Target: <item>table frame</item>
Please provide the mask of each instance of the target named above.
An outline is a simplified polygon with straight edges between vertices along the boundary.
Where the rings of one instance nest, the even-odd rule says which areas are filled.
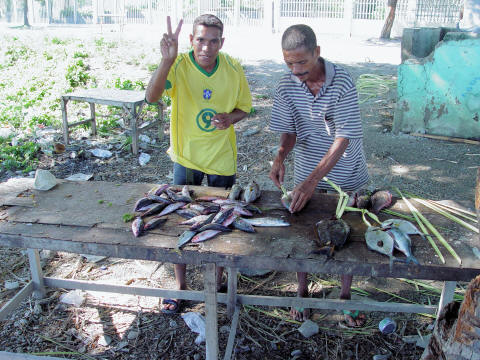
[[[61,102],[64,141],[66,145],[69,143],[69,128],[89,123],[91,124],[91,135],[95,137],[97,133],[96,126],[95,104],[108,105],[122,108],[129,115],[130,125],[130,131],[132,139],[132,153],[138,155],[138,135],[148,130],[157,125],[160,138],[163,138],[163,112],[164,106],[161,100],[156,103],[157,109],[157,118],[147,126],[139,127],[140,114],[145,104],[145,96],[143,91],[136,91],[112,89],[87,89],[89,90],[75,92],[70,94],[62,95]],[[67,107],[68,101],[77,101],[90,103],[90,118],[86,120],[68,123]]]

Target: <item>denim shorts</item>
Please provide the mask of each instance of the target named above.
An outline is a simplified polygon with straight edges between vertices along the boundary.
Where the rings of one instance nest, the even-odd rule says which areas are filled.
[[[174,163],[173,174],[173,185],[201,185],[205,174],[207,176],[207,180],[208,186],[215,187],[229,188],[235,183],[236,177],[235,175],[228,176],[214,175],[206,174],[200,171],[192,169],[187,168],[177,163]]]

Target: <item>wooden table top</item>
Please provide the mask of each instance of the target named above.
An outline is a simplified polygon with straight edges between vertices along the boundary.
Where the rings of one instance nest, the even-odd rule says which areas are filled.
[[[428,242],[419,236],[412,236],[413,254],[420,261],[420,266],[395,263],[391,271],[387,256],[368,250],[364,238],[365,226],[362,221],[360,213],[347,213],[342,217],[350,226],[352,231],[348,243],[329,260],[323,255],[313,255],[315,234],[314,226],[319,220],[331,217],[334,213],[338,197],[333,194],[315,194],[305,209],[297,214],[289,214],[280,203],[280,191],[264,191],[255,205],[266,210],[262,216],[278,217],[290,222],[291,227],[257,228],[253,235],[236,230],[230,233],[223,233],[212,239],[198,244],[188,244],[179,252],[175,250],[178,236],[189,227],[178,224],[185,219],[170,213],[164,226],[135,238],[130,229],[131,223],[123,223],[123,214],[132,212],[136,200],[157,185],[144,183],[74,182],[59,180],[54,188],[48,191],[33,191],[33,179],[19,178],[0,184],[0,245],[12,247],[45,249],[135,259],[140,259],[192,264],[216,263],[222,266],[290,271],[303,271],[315,273],[331,273],[386,277],[398,277],[439,280],[468,281],[480,273],[480,259],[476,257],[473,248],[478,246],[478,235],[464,236],[454,239],[443,233],[462,260],[461,265],[439,244],[447,263],[442,265]],[[195,197],[206,195],[227,196],[229,191],[216,188],[191,186]],[[436,226],[453,227],[452,222],[419,206],[418,207]],[[408,215],[408,210],[403,201],[396,201],[391,209]],[[381,213],[380,218],[384,220],[390,216]]]

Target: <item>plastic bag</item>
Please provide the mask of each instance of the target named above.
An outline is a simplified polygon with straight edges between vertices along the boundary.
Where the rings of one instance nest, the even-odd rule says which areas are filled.
[[[196,312],[188,312],[181,315],[181,316],[189,328],[193,331],[199,334],[195,340],[195,344],[198,345],[206,341],[205,334],[205,319],[200,313]]]

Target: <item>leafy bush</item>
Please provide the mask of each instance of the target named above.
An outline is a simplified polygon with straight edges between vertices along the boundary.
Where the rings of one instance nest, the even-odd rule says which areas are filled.
[[[39,145],[29,140],[15,146],[11,144],[11,137],[9,138],[0,138],[0,152],[1,168],[8,170],[22,170],[26,172],[32,171],[37,161],[37,156],[40,149]]]
[[[65,45],[66,43],[66,41],[62,40],[57,37],[53,37],[55,38],[52,38],[51,42],[56,45]]]
[[[89,74],[86,71],[90,68],[82,61],[84,60],[80,59],[73,64],[67,67],[67,71],[65,76],[72,89],[81,85],[85,86],[90,78]]]
[[[5,51],[5,56],[8,60],[6,65],[9,66],[13,66],[18,60],[22,59],[26,59],[32,52],[33,51],[24,45],[13,45],[15,46],[10,46],[8,47],[6,53]]]
[[[89,56],[89,54],[88,53],[84,53],[80,52],[76,51],[78,52],[75,52],[73,57],[76,58],[88,58]]]
[[[145,90],[146,86],[142,81],[138,80],[134,82],[128,79],[123,81],[119,78],[116,78],[115,81],[114,87],[118,89],[125,90]]]

